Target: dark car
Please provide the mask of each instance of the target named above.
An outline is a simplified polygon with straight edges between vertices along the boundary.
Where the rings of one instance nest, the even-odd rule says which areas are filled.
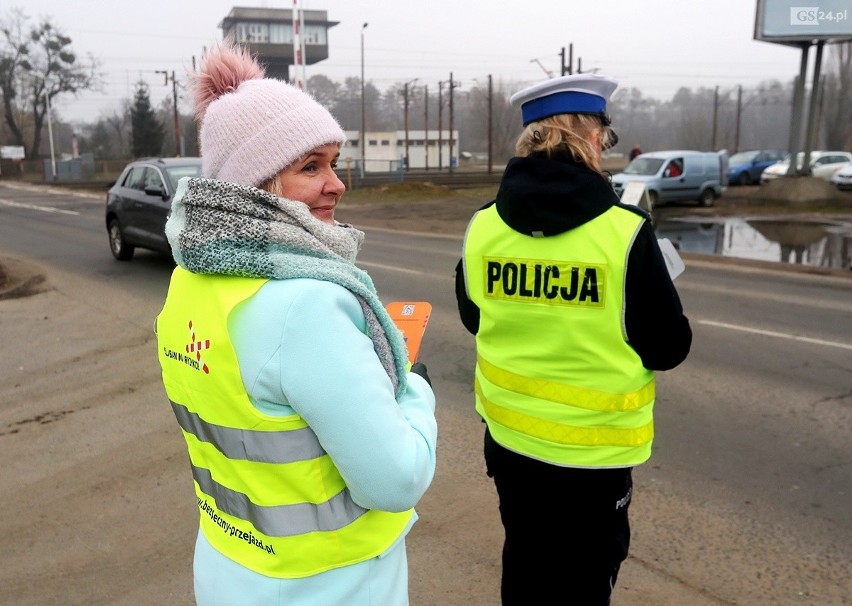
[[[729,158],[727,175],[729,185],[752,185],[760,182],[762,172],[769,166],[784,159],[787,155],[787,151],[777,150],[753,150],[736,153]]]
[[[171,204],[180,178],[201,176],[201,158],[195,157],[179,158],[144,158],[133,161],[124,168],[119,178],[107,192],[105,222],[108,233],[110,250],[117,260],[126,261],[132,259],[136,247],[170,254],[170,247],[165,235],[165,224],[171,210]]]

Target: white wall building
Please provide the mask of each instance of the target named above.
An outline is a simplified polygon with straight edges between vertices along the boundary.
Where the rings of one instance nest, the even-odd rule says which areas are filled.
[[[428,156],[427,152],[427,130],[409,130],[407,144],[410,170],[449,170],[450,166],[457,167],[460,152],[458,138],[458,130],[454,130],[452,141],[448,130],[441,131],[441,140],[439,145],[439,131],[429,129],[428,134]],[[404,130],[395,131],[367,131],[365,135],[366,143],[364,169],[366,173],[387,173],[400,171],[406,154],[406,134]],[[346,130],[347,140],[341,150],[339,168],[343,169],[350,168],[355,171],[359,171],[361,157],[360,132],[356,130]]]

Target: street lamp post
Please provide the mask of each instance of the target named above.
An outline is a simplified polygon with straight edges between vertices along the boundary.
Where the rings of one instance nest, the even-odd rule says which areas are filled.
[[[493,126],[492,105],[493,93],[492,76],[490,73],[488,76],[488,151],[487,149],[488,157],[487,174],[492,174],[493,167],[492,166],[492,138]]]
[[[51,156],[51,160],[52,180],[56,181],[57,177],[56,173],[57,169],[54,147],[54,140],[52,128],[52,116],[49,90],[45,92],[47,115],[49,140]]]
[[[51,156],[51,162],[52,180],[57,180],[57,167],[55,155],[54,140],[52,128],[52,115],[50,86],[47,80],[47,72],[43,75],[41,75],[42,82],[41,83],[43,93],[45,97],[48,128],[48,133]]]
[[[175,71],[171,71],[171,79],[173,91],[173,110],[174,128],[175,150],[175,156],[178,157],[182,156],[180,126],[178,107],[177,85],[175,75]],[[168,85],[169,81],[169,73],[165,70],[155,70],[155,73],[164,75],[165,80],[163,85]]]
[[[365,175],[366,148],[365,129],[365,87],[364,64],[364,31],[367,27],[368,23],[364,22],[361,29],[361,125],[361,131],[360,135],[361,143],[361,152],[360,173],[362,180]]]

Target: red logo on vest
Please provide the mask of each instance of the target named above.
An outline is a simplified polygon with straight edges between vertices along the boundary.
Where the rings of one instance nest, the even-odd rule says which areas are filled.
[[[191,342],[186,345],[186,352],[189,354],[195,354],[196,359],[201,365],[201,367],[205,374],[209,374],[209,369],[202,359],[202,350],[210,348],[210,339],[198,340],[197,341],[192,321],[189,321],[188,327],[189,327]]]

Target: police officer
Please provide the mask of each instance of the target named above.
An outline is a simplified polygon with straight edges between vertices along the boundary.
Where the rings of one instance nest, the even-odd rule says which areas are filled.
[[[620,203],[601,167],[601,152],[616,143],[605,105],[618,84],[611,76],[580,74],[550,79],[515,93],[510,101],[521,108],[524,127],[504,174],[495,200],[478,210],[469,223],[456,273],[456,294],[461,321],[476,338],[475,406],[485,423],[484,452],[487,473],[494,480],[505,534],[501,591],[503,605],[555,604],[608,605],[620,566],[627,557],[630,537],[628,511],[632,496],[632,468],[649,460],[654,435],[655,371],[673,369],[687,357],[693,336],[646,212]]]

